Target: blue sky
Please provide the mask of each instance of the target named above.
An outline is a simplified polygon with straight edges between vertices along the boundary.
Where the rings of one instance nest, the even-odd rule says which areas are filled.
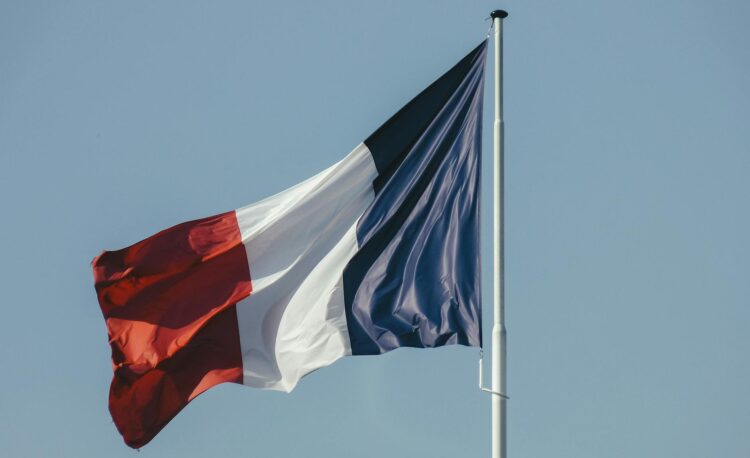
[[[95,298],[89,261],[103,249],[121,248],[173,224],[242,206],[295,184],[340,159],[393,113],[485,37],[488,11],[503,6],[511,12],[506,24],[507,238],[507,315],[509,335],[509,457],[750,457],[750,356],[750,243],[750,181],[750,56],[749,3],[732,1],[533,2],[428,1],[212,2],[177,1],[69,2],[5,0],[0,5],[0,198],[4,263],[0,264],[3,298],[0,325],[0,442],[3,456],[134,457],[120,439],[106,409],[111,371],[105,326]],[[228,384],[213,389],[194,401],[138,456],[489,457],[489,398],[476,389],[477,349],[399,350],[385,356],[348,358],[309,376],[290,396]],[[486,85],[483,196],[485,334],[491,323],[491,84]]]

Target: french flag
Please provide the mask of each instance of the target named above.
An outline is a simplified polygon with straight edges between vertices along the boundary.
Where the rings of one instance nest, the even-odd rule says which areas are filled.
[[[345,356],[381,354],[400,347],[435,347],[453,344],[481,347],[479,204],[483,77],[487,45],[484,41],[406,105],[341,161],[294,187],[246,207],[171,227],[125,249],[104,252],[92,262],[97,296],[106,321],[114,371],[108,404],[115,423],[127,444],[137,449],[150,441],[193,397],[224,381],[289,393],[302,377]]]

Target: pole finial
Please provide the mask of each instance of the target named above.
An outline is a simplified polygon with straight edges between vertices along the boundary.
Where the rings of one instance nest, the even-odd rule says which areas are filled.
[[[490,17],[493,19],[498,18],[503,19],[507,17],[508,16],[508,12],[504,10],[495,10],[490,13]]]

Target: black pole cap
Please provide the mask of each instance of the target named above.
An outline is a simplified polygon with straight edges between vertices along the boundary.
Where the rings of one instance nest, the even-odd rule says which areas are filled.
[[[494,20],[496,18],[504,19],[508,16],[508,12],[504,10],[495,10],[490,13],[490,17]]]

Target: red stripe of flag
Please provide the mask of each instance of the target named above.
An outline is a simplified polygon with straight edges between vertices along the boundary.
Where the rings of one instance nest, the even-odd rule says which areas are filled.
[[[247,258],[234,211],[177,225],[122,250],[103,253],[92,262],[98,299],[107,324],[114,368],[114,376],[110,391],[110,411],[117,427],[128,445],[138,448],[146,444],[192,399],[210,387],[223,382],[242,383],[242,362],[236,314],[234,304],[249,295],[252,289]]]

